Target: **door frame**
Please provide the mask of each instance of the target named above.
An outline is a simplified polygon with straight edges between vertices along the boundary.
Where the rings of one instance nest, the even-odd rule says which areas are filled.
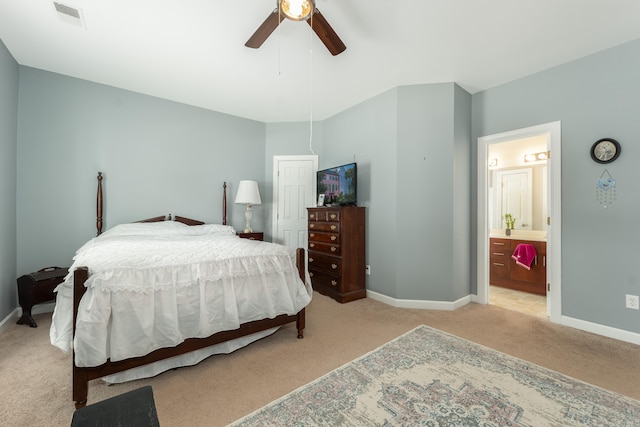
[[[561,292],[561,122],[557,121],[478,138],[477,171],[477,272],[476,295],[473,301],[483,304],[488,304],[489,290],[489,260],[488,185],[488,148],[490,144],[543,135],[547,137],[547,147],[551,154],[548,160],[547,177],[548,190],[547,194],[548,206],[547,251],[547,282],[548,286],[547,299],[549,317],[552,322],[559,323],[562,315]]]

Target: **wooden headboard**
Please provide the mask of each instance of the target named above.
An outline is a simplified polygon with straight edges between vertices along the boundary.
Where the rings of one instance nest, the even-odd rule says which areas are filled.
[[[96,222],[97,234],[98,237],[103,231],[103,196],[102,183],[103,179],[102,172],[98,172],[97,179],[98,182],[96,212],[97,216]],[[197,220],[175,215],[169,214],[154,217],[138,221],[136,222],[157,222],[171,220],[177,221],[191,226],[194,225],[202,225],[204,222]],[[223,184],[223,199],[222,203],[223,211],[222,224],[227,226],[227,184],[225,180]]]

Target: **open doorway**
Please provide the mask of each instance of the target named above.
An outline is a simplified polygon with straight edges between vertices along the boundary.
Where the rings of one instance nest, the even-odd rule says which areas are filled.
[[[541,301],[551,321],[558,322],[561,314],[560,287],[560,121],[533,127],[482,137],[478,141],[478,252],[477,302],[485,304],[495,302],[495,298],[509,298],[510,283],[502,283],[504,289],[493,288],[490,284],[490,264],[493,260],[490,245],[497,238],[507,247],[521,242],[534,243],[539,250],[536,257],[536,263],[544,263],[545,275],[539,279],[535,289],[524,289],[529,293],[540,293],[540,286],[546,293],[546,299],[537,298],[537,303],[531,302],[532,308]],[[521,304],[527,305],[527,299],[536,299],[525,294],[511,295],[522,300],[512,302],[512,309],[516,309]],[[517,220],[514,224],[506,224],[505,211]],[[542,153],[550,157],[546,161],[543,155],[531,157],[525,162],[525,155]],[[507,184],[493,182],[502,178],[511,180]],[[514,267],[514,274],[519,277],[522,273]],[[510,260],[511,251],[500,251],[505,253]],[[510,279],[521,280],[512,274],[506,281]],[[492,288],[498,291],[490,299]],[[494,282],[496,276],[492,271],[491,276]],[[536,198],[536,202],[531,202],[531,197]],[[538,242],[544,242],[543,247],[539,246]]]
[[[547,137],[542,134],[525,138],[493,143],[488,145],[488,178],[487,199],[490,246],[489,263],[489,304],[546,319],[548,315],[546,296],[546,276],[547,188]],[[531,266],[523,267],[515,263],[511,256],[515,242],[535,245],[544,249],[537,252]],[[505,235],[508,227],[509,236]]]

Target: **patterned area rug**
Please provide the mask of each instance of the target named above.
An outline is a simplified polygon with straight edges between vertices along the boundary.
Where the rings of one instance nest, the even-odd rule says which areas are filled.
[[[640,402],[577,380],[544,368],[425,326],[420,326],[356,360],[349,363],[245,417],[231,425],[238,426],[524,426],[640,426]]]

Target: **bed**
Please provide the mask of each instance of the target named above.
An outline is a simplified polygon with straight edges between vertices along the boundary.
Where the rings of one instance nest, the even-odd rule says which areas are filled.
[[[98,173],[96,237],[88,241],[77,251],[69,274],[58,288],[50,335],[51,343],[65,351],[73,351],[73,399],[77,409],[86,406],[89,380],[101,378],[110,383],[149,377],[177,367],[193,365],[214,354],[228,353],[275,332],[282,325],[295,321],[298,338],[302,338],[305,325],[305,307],[311,301],[312,292],[306,272],[303,249],[292,250],[277,244],[240,238],[226,222],[226,182],[223,193],[223,224],[209,224],[182,216],[162,215],[133,223],[118,225],[102,233],[102,174]]]

